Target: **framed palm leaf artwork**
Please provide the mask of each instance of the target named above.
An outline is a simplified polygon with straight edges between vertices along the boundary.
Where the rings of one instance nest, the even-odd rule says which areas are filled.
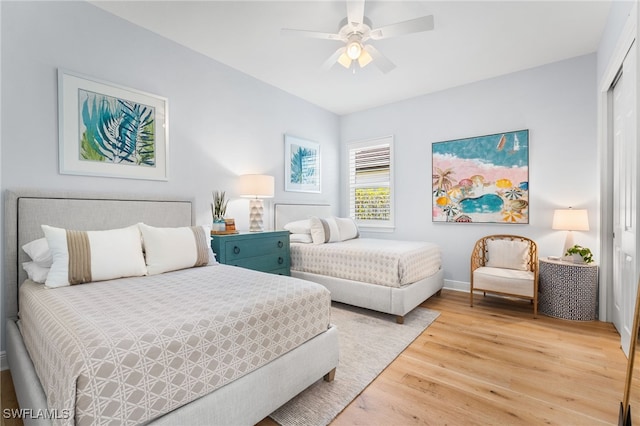
[[[290,135],[285,135],[285,191],[321,193],[320,158],[320,144]]]
[[[529,130],[520,130],[483,136],[432,143],[432,222],[523,224],[529,224]]]
[[[168,180],[168,138],[167,99],[156,95],[102,81],[61,69],[58,72],[59,131],[59,161],[60,173],[67,174],[139,179]]]

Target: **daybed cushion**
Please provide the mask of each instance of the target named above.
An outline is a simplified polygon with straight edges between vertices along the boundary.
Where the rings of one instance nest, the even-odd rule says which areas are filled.
[[[533,287],[534,273],[530,271],[489,267],[481,267],[473,270],[473,287],[479,291],[488,290],[527,297],[533,297],[534,285]]]
[[[45,235],[53,259],[53,263],[46,279],[45,286],[52,288],[125,277],[146,275],[147,271],[143,255],[140,233],[136,225],[125,228],[97,231],[76,231],[42,225],[42,229]]]
[[[322,286],[311,282],[224,265],[179,270],[159,275],[128,278],[49,290],[28,280],[20,288],[20,329],[47,397],[49,409],[72,414],[70,418],[61,420],[64,425],[109,424],[142,424],[211,392],[264,365],[328,329],[330,321],[330,293]]]
[[[486,264],[486,266],[497,268],[506,268],[524,271],[528,270],[527,260],[529,244],[524,241],[496,240],[487,240],[487,246],[488,258]]]

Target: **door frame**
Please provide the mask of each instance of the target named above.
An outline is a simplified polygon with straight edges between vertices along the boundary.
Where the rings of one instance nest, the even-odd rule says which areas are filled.
[[[598,149],[600,184],[599,205],[600,245],[599,292],[599,319],[602,321],[613,322],[613,218],[612,199],[613,177],[613,158],[612,139],[613,135],[612,108],[612,98],[610,89],[613,84],[627,54],[633,43],[638,37],[638,4],[636,1],[632,8],[602,77],[598,85]],[[640,82],[640,73],[636,71],[636,83]],[[640,53],[639,43],[635,43],[636,53]],[[640,89],[640,85],[636,84],[638,92]],[[640,110],[636,104],[637,115]],[[640,96],[636,97],[640,100]]]

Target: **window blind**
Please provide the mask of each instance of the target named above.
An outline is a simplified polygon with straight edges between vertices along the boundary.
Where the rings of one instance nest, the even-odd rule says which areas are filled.
[[[361,143],[356,143],[348,145],[349,161],[349,208],[351,217],[365,225],[370,224],[390,224],[392,216],[391,142],[390,138],[385,138],[385,143],[378,140]]]

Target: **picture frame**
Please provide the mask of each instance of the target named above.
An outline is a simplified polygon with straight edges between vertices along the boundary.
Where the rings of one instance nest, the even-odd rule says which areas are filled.
[[[61,174],[137,179],[159,180],[168,181],[168,102],[167,98],[93,78],[67,70],[58,69],[59,156],[59,170]]]
[[[285,191],[316,193],[321,193],[321,165],[320,144],[315,142],[294,136],[285,134],[284,140],[285,144]]]
[[[432,222],[463,223],[529,224],[529,131],[525,129],[475,137],[432,143]]]

